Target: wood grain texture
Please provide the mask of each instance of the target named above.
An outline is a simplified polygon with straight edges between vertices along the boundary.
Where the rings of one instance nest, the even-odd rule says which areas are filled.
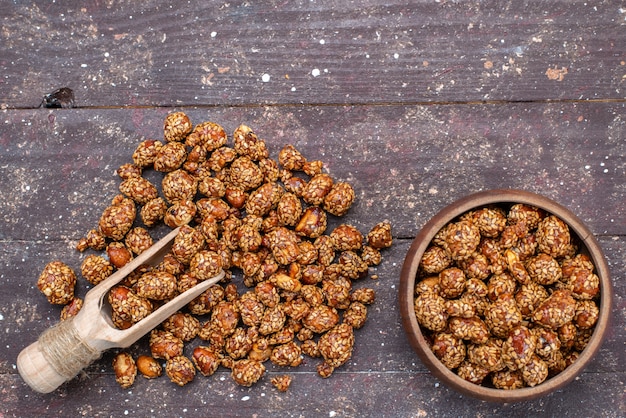
[[[76,90],[76,106],[127,106],[232,105],[288,103],[323,104],[496,101],[623,99],[626,62],[623,4],[618,0],[595,1],[491,1],[481,2],[423,1],[412,2],[371,0],[338,3],[332,1],[260,2],[236,1],[192,1],[171,5],[153,0],[137,5],[132,1],[110,2],[88,1],[69,6],[44,1],[7,3],[0,13],[3,29],[0,33],[0,105],[13,108],[38,107],[43,95],[65,85]]]
[[[624,5],[618,1],[398,1],[364,0],[359,2],[311,1],[191,1],[179,3],[87,0],[83,2],[12,1],[0,7],[0,330],[0,416],[284,416],[325,417],[589,416],[618,417],[626,416],[626,282],[626,199],[626,38]],[[283,145],[293,143],[308,159],[321,159],[331,176],[354,184],[358,200],[343,219],[330,218],[331,227],[345,221],[365,232],[383,218],[392,221],[395,243],[376,269],[379,280],[364,279],[354,285],[374,288],[378,295],[365,328],[357,331],[354,357],[329,379],[318,378],[314,359],[293,370],[269,365],[269,375],[251,389],[237,386],[223,367],[211,378],[198,377],[188,387],[178,388],[165,377],[151,382],[140,377],[130,390],[119,389],[112,372],[113,350],[89,367],[84,375],[49,395],[36,395],[22,382],[14,365],[19,352],[59,318],[60,308],[49,305],[34,284],[46,262],[60,258],[77,271],[84,256],[73,248],[118,191],[117,167],[131,161],[131,152],[143,138],[161,139],[163,118],[173,109],[186,111],[194,123],[210,120],[223,125],[229,134],[240,124],[248,124],[265,140],[274,159]],[[567,207],[589,226],[606,254],[614,288],[613,325],[598,355],[580,377],[562,390],[539,400],[508,405],[485,403],[459,395],[436,380],[411,350],[401,325],[396,294],[401,266],[412,239],[435,213],[453,201],[472,192],[495,188],[517,188],[539,193]],[[75,109],[39,109],[43,95],[65,85],[75,90]],[[270,384],[269,377],[286,372],[295,379],[290,391],[280,394]],[[144,338],[130,348],[134,356],[148,352]],[[89,288],[82,279],[76,291],[82,297]],[[158,183],[161,175],[149,172],[146,177]],[[166,228],[158,228],[154,238],[165,235]]]

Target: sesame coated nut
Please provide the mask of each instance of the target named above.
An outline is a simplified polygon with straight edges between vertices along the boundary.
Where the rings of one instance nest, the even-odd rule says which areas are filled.
[[[98,284],[112,274],[114,267],[106,258],[92,254],[86,256],[81,265],[81,275],[94,286]]]
[[[38,279],[37,284],[38,289],[43,293],[51,304],[65,305],[71,301],[74,297],[74,290],[76,283],[76,276],[72,269],[61,261],[54,261],[47,264],[44,268]]]
[[[233,379],[237,384],[248,387],[257,382],[265,373],[265,367],[262,362],[248,359],[243,359],[235,362],[232,368],[231,375]]]
[[[190,359],[181,355],[169,359],[166,361],[165,372],[172,382],[180,386],[184,386],[193,380],[195,376],[195,369],[194,365]]]
[[[133,385],[137,374],[137,368],[135,362],[130,354],[125,352],[117,354],[114,358],[113,363],[113,369],[115,373],[116,382],[124,389],[128,388]]]

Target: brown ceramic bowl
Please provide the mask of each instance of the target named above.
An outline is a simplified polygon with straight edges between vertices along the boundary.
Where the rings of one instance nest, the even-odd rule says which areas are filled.
[[[590,230],[573,214],[569,210],[549,199],[533,193],[516,190],[490,190],[476,193],[460,199],[446,207],[433,217],[423,228],[412,243],[402,267],[399,294],[399,301],[403,325],[411,345],[422,361],[438,379],[448,386],[460,392],[483,400],[499,402],[514,402],[532,399],[545,395],[565,386],[579,374],[591,360],[600,348],[609,324],[612,292],[608,266],[601,249]],[[581,252],[586,253],[593,260],[600,283],[599,317],[590,341],[577,360],[559,374],[534,387],[506,390],[477,385],[464,380],[443,365],[431,350],[414,313],[414,291],[419,264],[424,252],[437,232],[445,225],[467,211],[487,205],[510,205],[514,203],[524,203],[538,207],[558,217],[569,225],[571,236],[578,240]]]

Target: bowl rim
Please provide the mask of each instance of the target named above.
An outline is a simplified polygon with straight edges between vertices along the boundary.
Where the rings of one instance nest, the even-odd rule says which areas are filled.
[[[431,372],[444,383],[460,392],[484,400],[496,402],[517,402],[536,398],[563,387],[569,383],[584,369],[600,348],[610,321],[612,302],[612,287],[608,265],[601,248],[593,234],[578,217],[565,207],[548,198],[529,191],[513,189],[494,189],[472,193],[453,202],[442,209],[425,224],[412,242],[404,261],[401,271],[399,293],[399,303],[402,323],[411,346]],[[446,224],[460,215],[474,208],[494,204],[507,204],[521,203],[536,206],[562,219],[577,236],[584,245],[595,266],[600,282],[601,291],[598,321],[588,344],[577,360],[559,374],[534,387],[507,390],[485,387],[468,382],[443,366],[428,346],[414,313],[414,295],[415,281],[421,257],[430,244],[436,233]]]

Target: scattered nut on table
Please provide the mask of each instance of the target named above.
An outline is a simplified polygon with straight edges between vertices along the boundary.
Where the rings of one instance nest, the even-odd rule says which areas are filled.
[[[81,252],[106,250],[106,254],[86,254],[80,273],[94,286],[153,244],[153,228],[163,224],[181,228],[169,253],[155,266],[140,266],[108,294],[114,325],[127,329],[176,295],[225,270],[226,278],[203,293],[151,333],[147,354],[137,357],[137,369],[147,378],[156,378],[162,373],[157,359],[166,361],[165,372],[174,383],[182,386],[193,380],[196,368],[204,377],[214,374],[220,366],[230,369],[236,383],[249,387],[264,376],[268,360],[274,368],[299,366],[306,356],[319,359],[317,371],[325,379],[350,359],[358,332],[368,319],[368,306],[376,301],[375,291],[363,282],[372,267],[381,264],[384,249],[392,245],[391,223],[383,221],[362,232],[348,222],[335,219],[348,213],[357,196],[352,185],[328,174],[321,160],[309,160],[292,145],[284,145],[273,160],[266,144],[249,126],[241,125],[234,130],[231,144],[224,128],[211,121],[194,125],[184,112],[173,112],[164,119],[162,140],[145,139],[132,151],[131,160],[118,168],[119,194],[105,207],[96,225],[76,246]],[[41,288],[52,303],[65,304],[72,300],[75,279],[67,266],[53,265],[42,272]],[[271,381],[281,392],[288,389],[291,379],[287,376],[278,376]],[[594,316],[587,307],[576,316],[582,324]],[[497,228],[499,223],[483,215],[485,227]],[[79,302],[67,306],[65,317],[75,314]],[[184,357],[186,343],[194,346],[191,358]],[[120,383],[124,387],[132,382],[128,378]],[[328,231],[330,222],[338,227]]]

